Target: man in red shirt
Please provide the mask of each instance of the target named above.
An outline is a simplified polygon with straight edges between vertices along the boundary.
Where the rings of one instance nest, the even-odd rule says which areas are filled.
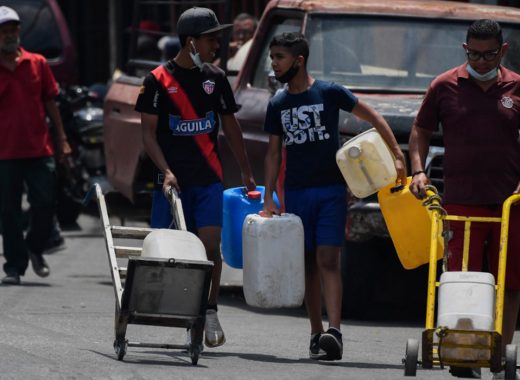
[[[410,150],[413,179],[409,189],[419,198],[425,196],[425,186],[430,183],[424,169],[431,134],[442,126],[445,149],[444,164],[444,180],[445,184],[444,203],[449,214],[471,216],[501,217],[501,204],[512,194],[520,192],[520,76],[500,65],[509,45],[503,41],[500,25],[493,20],[477,20],[469,27],[464,47],[467,62],[442,74],[431,83],[418,114],[410,138]],[[515,206],[511,208],[509,235],[502,345],[511,343],[516,324],[520,298],[520,207]],[[469,271],[481,271],[484,252],[487,256],[490,272],[497,276],[500,225],[496,223],[473,223],[470,234]],[[454,237],[449,242],[449,253],[448,270],[461,271],[464,231],[463,222],[449,222]]]
[[[20,22],[18,14],[11,8],[0,6],[0,117],[1,121],[0,126],[0,214],[2,225],[5,276],[2,280],[3,284],[15,285],[20,283],[20,276],[24,275],[30,258],[34,270],[38,276],[45,277],[49,275],[49,267],[41,255],[52,230],[55,201],[55,171],[54,152],[47,123],[45,119],[46,113],[56,128],[58,157],[62,157],[70,151],[58,109],[54,100],[58,92],[57,84],[44,57],[26,51],[20,47]],[[22,226],[21,201],[25,183],[28,200],[31,206],[31,225],[25,239]]]

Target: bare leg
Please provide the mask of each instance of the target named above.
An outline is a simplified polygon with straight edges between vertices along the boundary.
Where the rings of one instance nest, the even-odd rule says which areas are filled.
[[[306,252],[305,272],[305,303],[311,325],[311,334],[314,334],[323,332],[322,318],[321,313],[321,288],[320,277],[317,265],[315,252]]]
[[[340,247],[330,246],[319,246],[317,250],[317,259],[318,269],[323,284],[325,303],[330,326],[340,329],[341,319],[342,284],[340,266]]]
[[[502,351],[505,355],[505,345],[510,344],[512,341],[515,330],[518,314],[520,302],[520,291],[506,290],[504,300],[503,327],[503,337],[502,344],[503,344]]]
[[[214,263],[214,266],[212,276],[211,287],[208,301],[209,305],[215,305],[217,304],[222,266],[222,262],[220,249],[221,233],[221,227],[217,226],[207,226],[199,228],[198,232],[198,236],[202,242],[206,250],[207,258]]]

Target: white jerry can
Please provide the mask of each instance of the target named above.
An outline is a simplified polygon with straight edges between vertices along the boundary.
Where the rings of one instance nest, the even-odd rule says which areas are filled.
[[[396,180],[397,174],[394,164],[394,157],[379,133],[374,129],[370,129],[354,137],[346,142],[336,153],[336,161],[341,172],[349,188],[354,195],[359,198],[364,198],[375,193]]]
[[[484,272],[452,271],[441,274],[439,285],[437,325],[457,330],[474,330],[493,331],[495,318],[495,280],[492,274]],[[456,360],[490,360],[490,350],[485,348],[444,347],[440,346],[442,358]],[[491,335],[478,335],[458,333],[449,333],[442,341],[446,343],[456,343],[476,346],[483,345],[491,345]]]
[[[242,233],[243,253],[243,289],[246,301],[248,305],[264,308],[299,307],[303,303],[305,288],[304,239],[303,225],[299,217],[292,214],[284,214],[267,218],[254,214],[249,214],[244,221]]]
[[[166,229],[156,229],[148,234],[143,241],[142,257],[167,258],[171,258],[196,261],[207,261],[207,258],[204,246],[200,239],[191,232],[178,230]]]

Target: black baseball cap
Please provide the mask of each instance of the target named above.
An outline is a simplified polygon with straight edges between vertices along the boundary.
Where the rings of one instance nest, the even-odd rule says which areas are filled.
[[[212,33],[232,27],[234,24],[220,24],[215,14],[211,9],[200,7],[192,7],[181,14],[177,23],[177,31],[178,35],[191,36],[199,36],[199,35]]]

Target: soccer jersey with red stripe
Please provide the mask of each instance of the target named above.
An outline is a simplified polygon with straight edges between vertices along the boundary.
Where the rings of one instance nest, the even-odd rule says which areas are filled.
[[[144,80],[135,108],[138,112],[158,115],[157,140],[168,164],[179,181],[180,186],[205,186],[222,180],[222,168],[220,160],[218,146],[219,114],[228,114],[236,112],[237,108],[231,88],[223,71],[211,64],[204,64],[202,72],[199,68],[185,69],[171,61],[152,71]],[[162,183],[161,173],[157,171],[155,177],[155,183],[158,188]]]

